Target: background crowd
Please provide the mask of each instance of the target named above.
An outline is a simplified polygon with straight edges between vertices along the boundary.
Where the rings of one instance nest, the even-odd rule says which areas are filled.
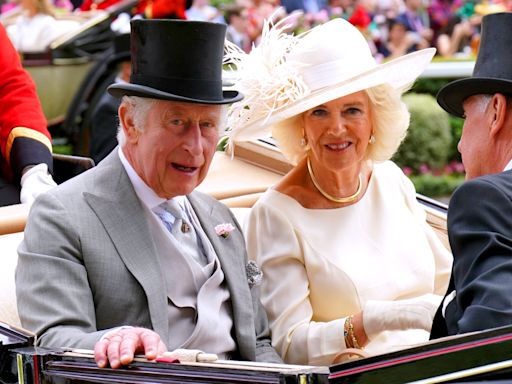
[[[482,15],[501,11],[512,10],[512,1],[507,0],[285,0],[138,0],[131,12],[131,16],[139,15],[144,18],[172,18],[218,22],[228,24],[227,38],[247,52],[259,41],[264,20],[270,18],[279,19],[291,14],[296,14],[295,23],[290,29],[294,32],[301,32],[331,19],[340,17],[346,19],[364,33],[375,57],[379,60],[396,57],[426,47],[436,47],[438,55],[445,57],[469,57],[475,54],[479,41],[480,23]],[[67,32],[72,25],[62,27],[61,23],[51,23],[51,19],[60,14],[92,12],[107,8],[123,0],[0,0],[2,13],[10,12],[19,4],[24,11],[15,24],[7,28],[15,46],[33,51],[44,50],[52,39],[60,33]]]

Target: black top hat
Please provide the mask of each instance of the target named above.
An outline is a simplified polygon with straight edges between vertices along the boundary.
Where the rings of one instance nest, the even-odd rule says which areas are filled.
[[[116,97],[121,97],[125,95],[159,99],[210,104],[228,104],[239,100],[243,97],[237,90],[222,91],[222,67],[226,26],[222,24],[204,22],[177,20],[131,20],[131,54],[132,70],[130,83],[118,83],[111,85],[108,89],[109,93]]]
[[[488,94],[501,93],[512,96],[512,12],[490,14],[482,18],[482,25],[481,42],[472,77],[454,81],[442,87],[437,95],[438,104],[446,111],[458,117],[463,117],[463,101],[470,96],[478,94]]]
[[[130,33],[119,33],[114,36],[114,42],[113,40],[114,50],[114,54],[117,55],[130,58]]]

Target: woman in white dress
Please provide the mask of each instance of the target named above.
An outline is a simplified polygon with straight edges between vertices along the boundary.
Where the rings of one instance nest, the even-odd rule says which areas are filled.
[[[262,42],[248,55],[234,49],[230,56],[238,70],[237,86],[246,98],[230,107],[228,124],[232,142],[263,137],[271,132],[284,155],[296,165],[281,181],[262,196],[252,210],[245,230],[249,255],[263,270],[262,301],[268,313],[273,344],[287,363],[327,365],[348,348],[364,348],[370,354],[382,353],[428,340],[433,316],[448,285],[452,257],[427,223],[425,212],[417,202],[413,185],[390,159],[404,138],[409,122],[409,114],[400,96],[431,61],[434,49],[423,50],[377,66],[364,38],[356,28],[342,19],[335,19],[315,28],[304,35],[292,36],[285,33],[286,19],[264,31]]]
[[[19,53],[38,53],[45,52],[53,41],[62,35],[78,27],[79,23],[73,20],[56,20],[53,7],[49,0],[20,0],[20,4],[22,9],[22,14],[18,16],[15,23],[7,27],[7,32],[11,41]]]

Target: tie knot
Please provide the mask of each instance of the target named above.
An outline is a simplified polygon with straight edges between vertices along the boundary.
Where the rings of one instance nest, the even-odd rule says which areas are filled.
[[[163,208],[163,210],[164,210],[169,213],[176,219],[182,219],[183,217],[182,209],[178,202],[176,200],[172,199],[167,201],[166,201],[159,206]]]
[[[164,223],[164,224],[171,233],[175,233],[176,230],[180,229],[182,233],[188,233],[191,228],[187,222],[186,215],[184,211],[179,202],[174,199],[171,199],[160,204],[155,212],[160,218]]]

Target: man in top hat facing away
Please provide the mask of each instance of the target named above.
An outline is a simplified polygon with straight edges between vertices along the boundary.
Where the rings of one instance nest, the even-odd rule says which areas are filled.
[[[95,168],[67,182],[37,200],[30,214],[23,241],[19,248],[19,261],[16,273],[18,307],[22,326],[37,333],[39,346],[87,348],[94,349],[98,366],[118,367],[131,361],[135,352],[143,352],[151,360],[167,348],[199,349],[226,358],[275,362],[281,361],[270,344],[266,316],[260,304],[254,274],[248,264],[241,230],[227,207],[193,189],[206,177],[224,120],[224,105],[242,99],[238,91],[223,91],[221,79],[225,24],[171,20],[135,20],[131,28],[132,74],[130,83],[118,83],[110,86],[111,95],[123,98],[119,108],[119,146]]]
[[[432,338],[480,330],[512,324],[512,287],[510,283],[512,274],[512,51],[512,13],[497,13],[483,17],[481,45],[472,77],[455,81],[442,88],[438,95],[438,102],[445,110],[454,115],[465,118],[462,136],[458,146],[466,171],[467,182],[457,189],[451,198],[448,214],[448,230],[450,243],[454,258],[453,269],[448,292],[435,317],[431,333]]]

